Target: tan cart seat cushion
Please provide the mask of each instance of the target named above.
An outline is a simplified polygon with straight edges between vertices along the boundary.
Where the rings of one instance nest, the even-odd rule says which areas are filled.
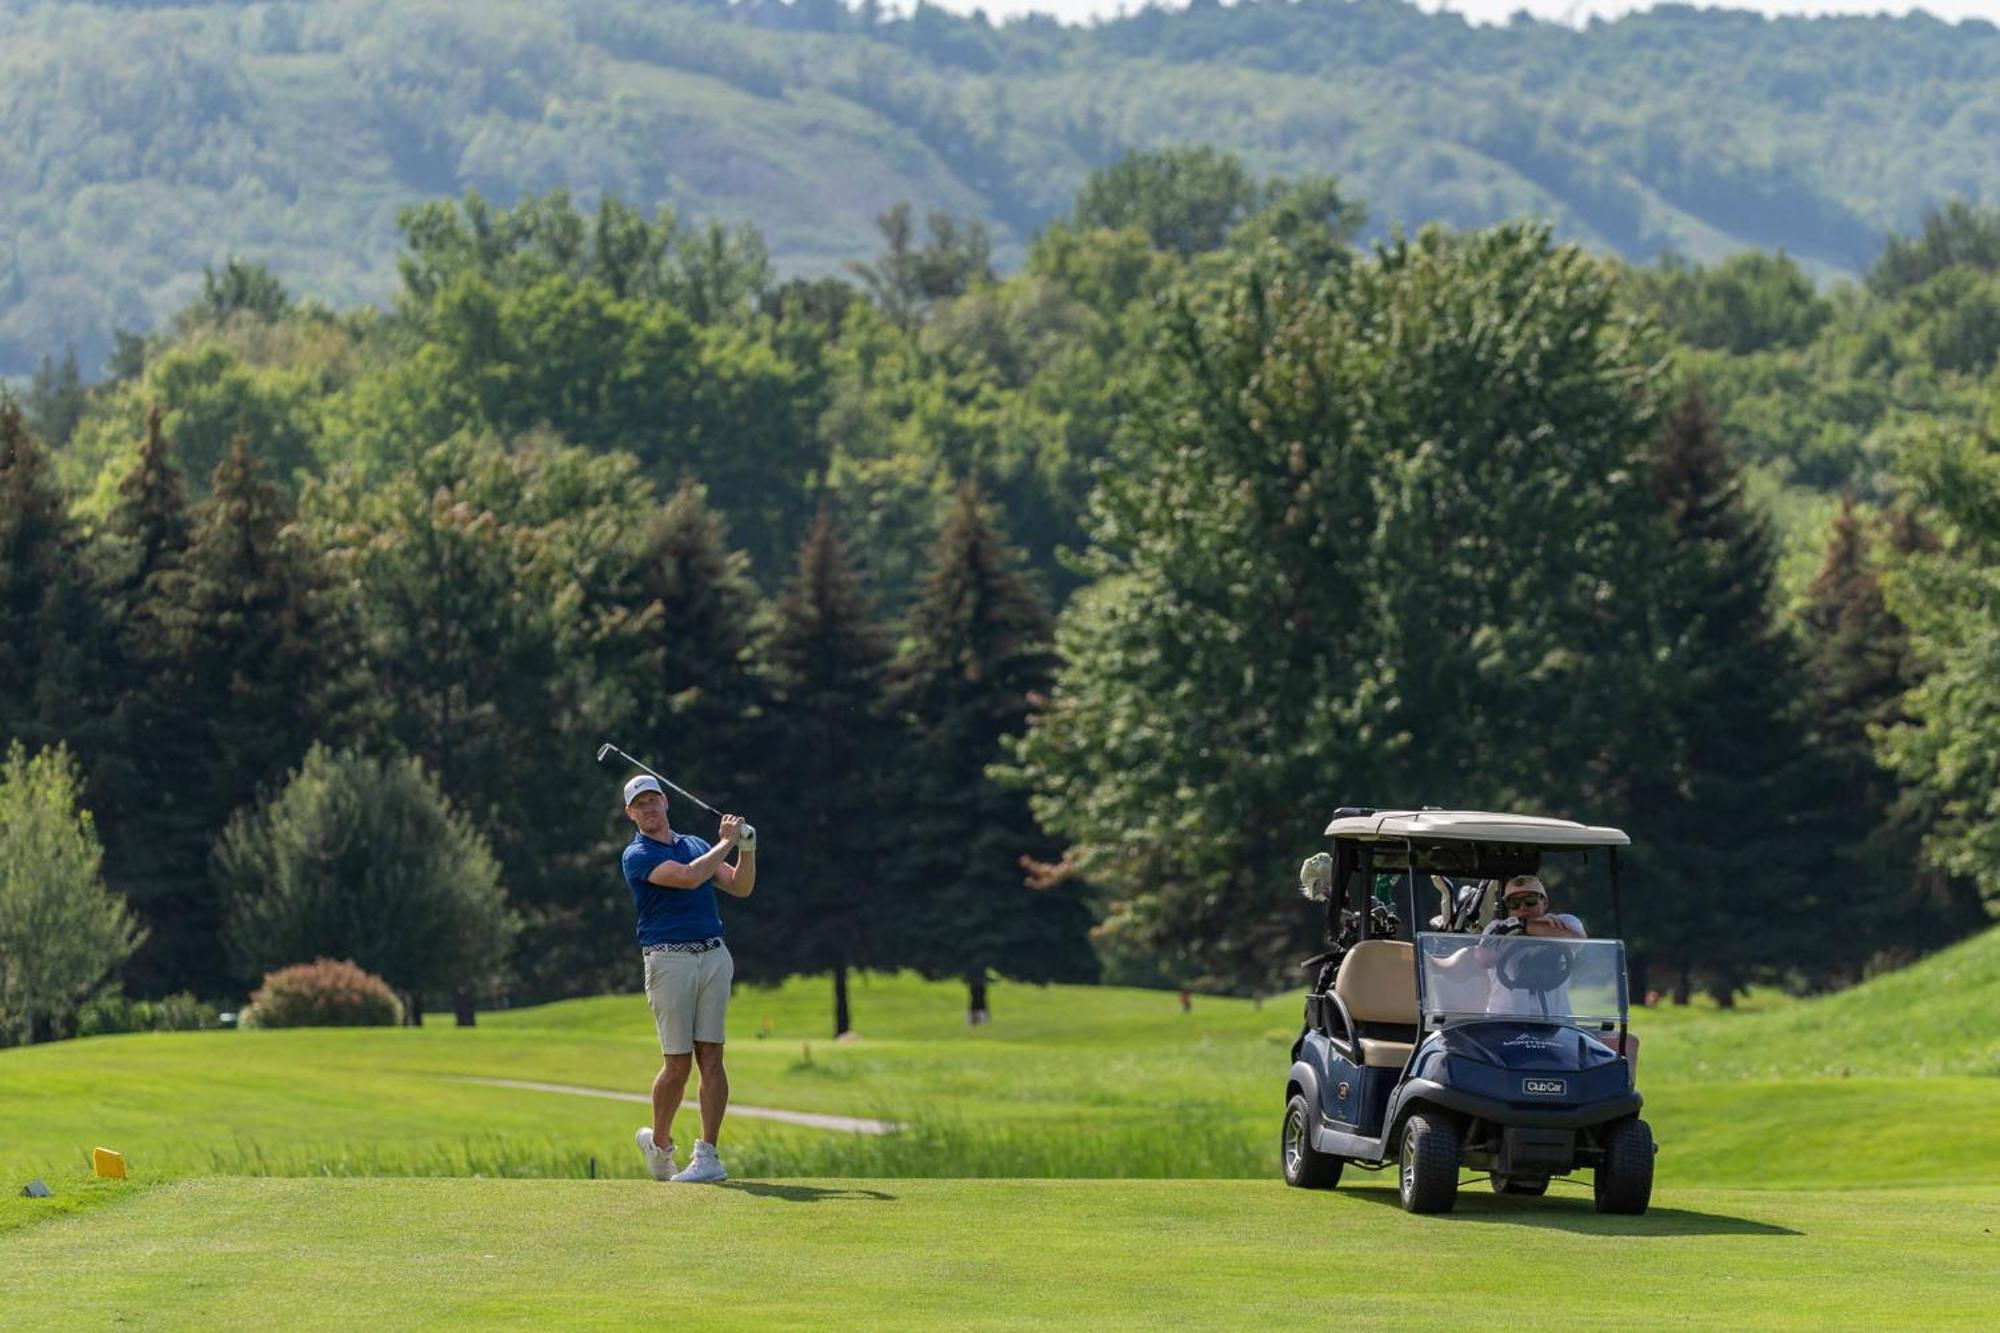
[[[1413,1026],[1418,1022],[1413,945],[1404,941],[1369,940],[1356,943],[1342,962],[1334,989],[1356,1023],[1383,1023]]]
[[[1362,1064],[1366,1067],[1401,1069],[1407,1062],[1412,1049],[1412,1043],[1401,1042],[1381,1039],[1361,1038]]]

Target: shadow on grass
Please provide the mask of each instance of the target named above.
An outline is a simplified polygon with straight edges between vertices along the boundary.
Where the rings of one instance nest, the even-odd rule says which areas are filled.
[[[1655,1206],[1639,1216],[1598,1214],[1591,1198],[1552,1194],[1538,1199],[1492,1195],[1484,1178],[1474,1185],[1461,1185],[1453,1212],[1433,1215],[1429,1220],[1451,1223],[1494,1223],[1592,1234],[1645,1237],[1733,1235],[1754,1236],[1800,1236],[1802,1232],[1780,1225],[1726,1215]],[[1395,1188],[1339,1189],[1339,1193],[1363,1202],[1400,1209],[1400,1200]]]
[[[854,1188],[835,1188],[732,1180],[719,1183],[716,1188],[740,1192],[761,1198],[772,1198],[790,1202],[816,1202],[834,1199],[862,1199],[874,1201],[892,1201],[897,1196],[877,1190]]]

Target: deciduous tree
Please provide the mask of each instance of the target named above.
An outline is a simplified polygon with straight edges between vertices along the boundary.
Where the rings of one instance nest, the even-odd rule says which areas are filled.
[[[61,1036],[74,1010],[124,962],[143,938],[122,898],[107,889],[101,869],[101,853],[91,813],[80,805],[82,778],[74,759],[60,746],[31,756],[17,739],[9,745],[0,768],[0,1045]]]
[[[1301,850],[1316,845],[1330,809],[1341,804],[1512,806],[1599,819],[1619,813],[1613,781],[1648,711],[1649,604],[1662,544],[1643,466],[1652,429],[1645,350],[1615,318],[1603,270],[1535,228],[1504,227],[1460,237],[1431,232],[1328,275],[1320,290],[1264,286],[1253,274],[1181,316],[1161,348],[1093,504],[1094,583],[1070,604],[1058,634],[1064,665],[1052,698],[1020,749],[1041,820],[1071,846],[1073,863],[1112,895],[1108,929],[1157,952],[1188,980],[1250,989],[1294,980],[1296,959],[1314,949],[1316,924],[1289,888]]]
[[[216,843],[214,871],[228,907],[226,942],[239,976],[247,982],[292,963],[324,957],[346,958],[381,976],[405,994],[405,1013],[420,1024],[424,996],[490,990],[497,981],[520,923],[507,907],[498,864],[481,832],[446,797],[419,759],[380,760],[315,744],[280,790],[234,815]]]

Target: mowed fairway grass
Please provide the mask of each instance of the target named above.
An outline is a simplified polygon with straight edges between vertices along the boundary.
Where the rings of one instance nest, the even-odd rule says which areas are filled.
[[[855,985],[857,1041],[826,1040],[827,983],[739,991],[732,1013],[730,1067],[736,1103],[895,1120],[901,1132],[873,1137],[732,1117],[723,1146],[736,1181],[712,1190],[643,1181],[630,1134],[648,1115],[640,1104],[469,1082],[500,1077],[640,1094],[657,1066],[643,999],[633,994],[481,1016],[479,1027],[113,1036],[0,1053],[0,1323],[8,1327],[492,1322],[799,1326],[1040,1323],[1245,1325],[1312,1311],[1381,1323],[1433,1325],[1465,1318],[1469,1294],[1516,1326],[1617,1320],[1642,1326],[2000,1326],[2000,933],[1991,933],[1900,973],[1809,1002],[1759,995],[1739,1008],[1645,1011],[1641,1083],[1662,1149],[1654,1211],[1644,1219],[1596,1217],[1585,1174],[1543,1200],[1501,1200],[1470,1183],[1450,1218],[1408,1218],[1385,1177],[1352,1171],[1334,1193],[1290,1191],[1277,1181],[1276,1128],[1298,1000],[1240,1001],[1114,989],[994,987],[994,1024],[967,1030],[960,987],[872,976]],[[82,1163],[96,1143],[126,1152],[132,1182],[89,1183]],[[57,1188],[54,1201],[13,1197],[31,1175]]]
[[[1408,1217],[1380,1186],[1315,1195],[1268,1181],[782,1181],[679,1190],[635,1182],[214,1179],[159,1186],[114,1207],[37,1226],[4,1242],[0,1298],[10,1328],[197,1325],[224,1328],[513,1324],[544,1327],[976,1328],[1460,1326],[1475,1318],[1509,1327],[1872,1327],[1919,1320],[1929,1327],[1991,1327],[2000,1191],[1821,1193],[1671,1190],[1646,1218],[1600,1219],[1576,1196],[1528,1202],[1474,1194],[1449,1218]]]

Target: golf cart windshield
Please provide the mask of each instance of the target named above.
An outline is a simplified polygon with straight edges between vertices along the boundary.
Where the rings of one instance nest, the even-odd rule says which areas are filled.
[[[1623,943],[1616,940],[1581,940],[1519,935],[1420,934],[1418,938],[1419,1009],[1427,1026],[1438,1026],[1451,1021],[1495,1017],[1516,1017],[1592,1027],[1625,1022],[1627,1011],[1626,978]]]

